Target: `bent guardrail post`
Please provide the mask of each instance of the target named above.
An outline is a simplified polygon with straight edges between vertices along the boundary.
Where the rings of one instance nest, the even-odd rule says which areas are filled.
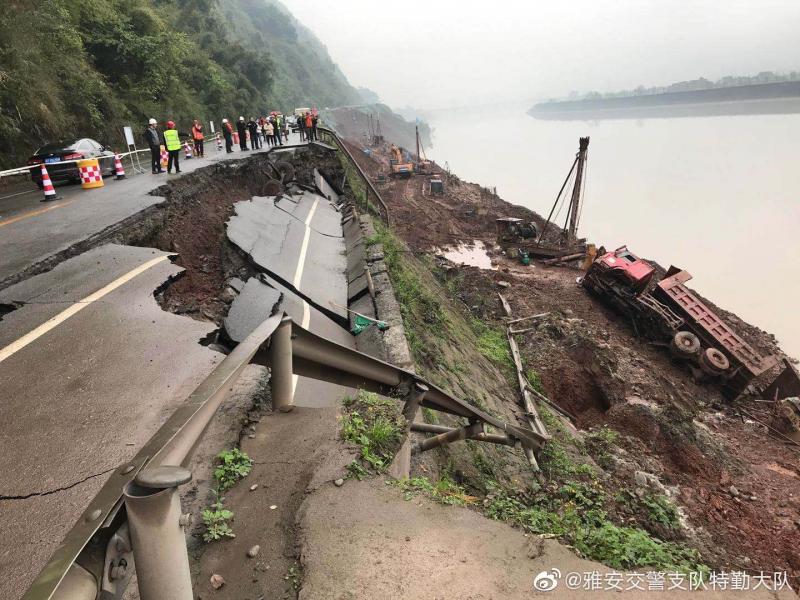
[[[420,382],[415,382],[414,387],[408,394],[402,413],[406,421],[402,444],[393,461],[389,468],[389,475],[396,479],[405,479],[409,477],[410,472],[411,450],[411,443],[410,432],[420,404],[429,388]]]
[[[140,600],[194,600],[184,528],[188,521],[182,514],[178,486],[191,480],[191,472],[181,467],[173,466],[161,466],[140,471],[135,480],[125,485],[124,494],[128,525],[130,529]]]
[[[270,383],[273,409],[282,412],[290,412],[294,407],[294,391],[292,345],[292,321],[290,317],[285,317],[272,335],[270,340],[269,355],[271,370]]]

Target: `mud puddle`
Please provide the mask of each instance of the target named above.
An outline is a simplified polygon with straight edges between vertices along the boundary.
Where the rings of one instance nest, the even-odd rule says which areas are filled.
[[[483,241],[479,240],[475,240],[470,244],[460,244],[460,245],[434,249],[435,254],[443,257],[454,264],[476,267],[485,270],[496,270],[497,266],[492,263],[492,260]]]

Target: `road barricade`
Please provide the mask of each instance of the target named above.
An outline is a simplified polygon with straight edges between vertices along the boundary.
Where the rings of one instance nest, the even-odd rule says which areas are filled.
[[[92,189],[102,187],[104,187],[104,184],[101,170],[98,159],[87,159],[78,161],[77,165],[80,173],[81,185],[83,189]]]

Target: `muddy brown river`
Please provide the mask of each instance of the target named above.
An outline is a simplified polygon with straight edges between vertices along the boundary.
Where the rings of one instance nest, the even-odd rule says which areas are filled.
[[[441,165],[447,160],[452,170],[466,180],[497,187],[498,194],[506,200],[529,207],[546,217],[577,150],[578,136],[591,136],[585,201],[580,226],[580,234],[611,249],[626,243],[634,253],[686,269],[695,276],[690,284],[713,301],[776,336],[786,352],[800,359],[800,149],[800,114],[728,116],[581,121],[538,120],[525,114],[525,107],[495,109],[461,110],[433,114],[429,119],[435,130],[431,154]]]

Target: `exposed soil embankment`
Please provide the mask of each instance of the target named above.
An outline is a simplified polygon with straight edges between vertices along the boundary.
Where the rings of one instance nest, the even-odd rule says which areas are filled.
[[[754,571],[787,571],[795,587],[800,581],[800,474],[797,447],[784,443],[740,408],[768,423],[772,409],[754,390],[731,405],[712,382],[696,382],[686,368],[672,362],[668,353],[639,339],[628,323],[587,295],[575,281],[580,272],[572,268],[524,266],[503,256],[494,245],[494,218],[511,215],[542,224],[541,217],[524,208],[510,205],[484,189],[444,173],[445,194],[430,196],[421,176],[379,183],[388,160],[381,147],[366,153],[355,142],[350,148],[364,170],[372,176],[392,214],[394,235],[401,238],[386,255],[417,369],[438,384],[509,418],[519,416],[516,387],[505,337],[505,317],[497,293],[505,294],[516,317],[548,313],[524,326],[530,330],[517,336],[530,383],[573,417],[577,432],[543,406],[539,408],[554,439],[539,457],[543,472],[534,476],[514,451],[466,444],[424,455],[417,468],[428,474],[452,479],[480,498],[487,513],[539,533],[553,533],[571,543],[586,556],[614,565],[616,544],[632,555],[641,550],[639,530],[668,549],[663,564]],[[456,265],[436,257],[441,247],[471,243],[476,239],[487,245],[495,270]],[[741,335],[762,351],[780,353],[774,337],[720,309],[721,316]],[[573,531],[576,517],[590,541]],[[390,232],[380,241],[391,249]]]

